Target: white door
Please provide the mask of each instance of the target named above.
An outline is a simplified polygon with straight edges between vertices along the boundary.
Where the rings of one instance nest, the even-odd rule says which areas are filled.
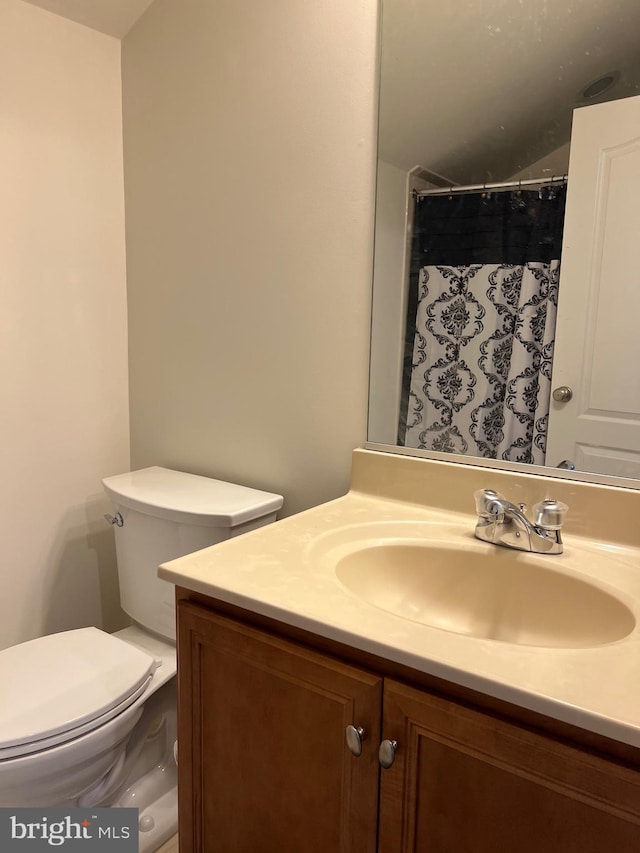
[[[568,386],[574,394],[568,402],[551,401],[546,465],[555,466],[568,459],[577,470],[640,478],[640,96],[630,98],[581,108],[574,112],[562,257],[552,389]]]

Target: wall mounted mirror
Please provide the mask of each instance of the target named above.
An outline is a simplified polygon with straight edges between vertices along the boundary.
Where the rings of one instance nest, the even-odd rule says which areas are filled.
[[[635,367],[640,351],[640,290],[633,253],[640,226],[640,51],[637,42],[640,20],[638,0],[582,0],[552,5],[543,0],[465,0],[454,7],[420,0],[383,0],[378,164],[368,445],[389,450],[531,471],[551,468],[562,476],[640,486],[640,384]]]

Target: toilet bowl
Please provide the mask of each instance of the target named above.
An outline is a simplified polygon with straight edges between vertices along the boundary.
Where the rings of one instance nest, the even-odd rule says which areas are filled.
[[[0,653],[0,682],[4,693],[12,699],[0,708],[0,806],[56,805],[75,806],[79,797],[91,788],[91,784],[111,770],[129,742],[132,731],[141,719],[149,698],[175,676],[175,650],[171,645],[144,635],[142,631],[131,627],[111,636],[95,628],[85,628],[54,635],[25,643]],[[28,678],[34,679],[32,689],[24,689]]]
[[[0,807],[48,806],[67,807],[138,807],[140,853],[152,853],[177,831],[176,704],[176,663],[173,586],[157,578],[156,565],[273,521],[283,501],[280,496],[180,472],[155,467],[110,478],[102,482],[115,505],[116,550],[123,608],[137,623],[112,635],[91,626],[38,638],[0,652]]]

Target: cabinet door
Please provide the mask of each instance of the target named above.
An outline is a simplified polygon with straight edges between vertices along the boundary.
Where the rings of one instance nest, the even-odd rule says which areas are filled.
[[[377,749],[379,744],[382,679],[317,653],[218,616],[196,605],[180,602],[178,616],[179,704],[179,775],[180,853],[375,853],[379,776]],[[355,757],[346,746],[345,731],[348,724],[367,730],[361,756]]]
[[[640,778],[637,772],[496,719],[390,681],[385,682],[382,736],[399,742],[393,767],[382,772],[380,814],[380,853],[581,853],[637,853],[640,849]]]

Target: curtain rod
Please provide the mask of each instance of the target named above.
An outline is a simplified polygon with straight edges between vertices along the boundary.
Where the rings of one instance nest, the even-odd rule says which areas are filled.
[[[440,188],[425,190],[413,190],[412,194],[415,199],[427,196],[438,195],[448,195],[456,193],[465,193],[512,189],[520,189],[524,187],[539,186],[556,183],[566,183],[567,179],[567,175],[548,178],[541,178],[499,183],[488,183],[462,186],[456,185],[446,188]]]

